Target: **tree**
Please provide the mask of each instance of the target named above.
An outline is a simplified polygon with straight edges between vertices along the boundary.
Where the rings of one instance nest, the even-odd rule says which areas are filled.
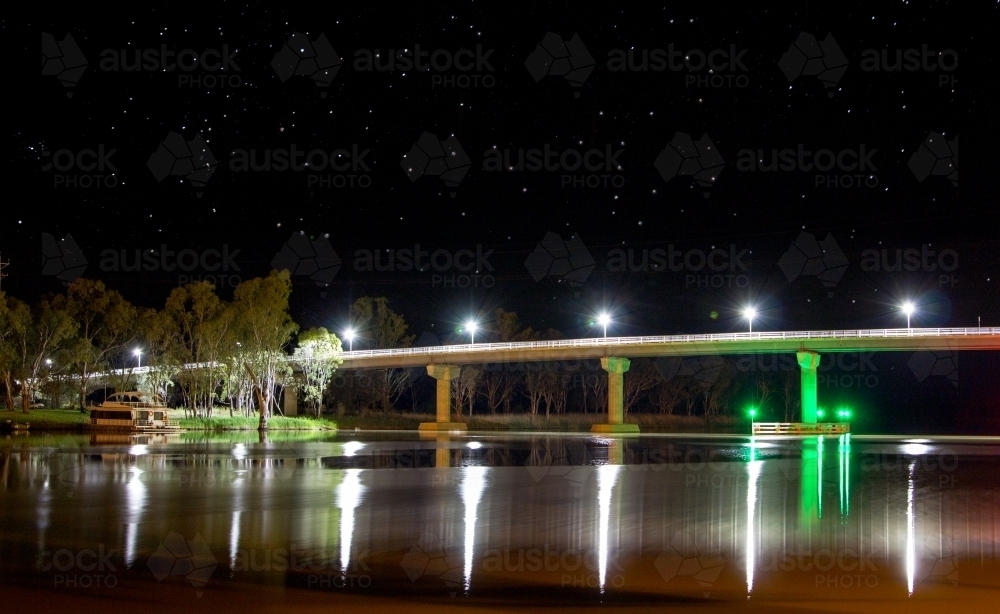
[[[683,398],[687,391],[683,384],[675,378],[663,381],[654,389],[653,398],[653,402],[659,410],[659,413],[670,415],[674,414],[674,409]]]
[[[323,409],[323,397],[335,371],[344,362],[341,357],[342,347],[339,338],[323,327],[306,330],[298,335],[298,344],[293,353],[292,359],[299,367],[303,374],[305,403],[311,406],[318,417]]]
[[[602,370],[600,370],[587,377],[585,380],[586,385],[594,396],[598,413],[603,413],[607,412],[608,393],[607,391],[608,381],[607,373]]]
[[[44,298],[34,307],[29,310],[20,301],[16,301],[12,309],[8,306],[14,341],[14,374],[21,384],[22,411],[27,414],[36,392],[51,374],[47,361],[52,359],[59,351],[65,349],[66,342],[75,334],[78,326],[69,315],[66,309],[65,298],[59,295]]]
[[[143,355],[147,369],[140,387],[165,399],[169,398],[169,391],[183,364],[182,357],[184,353],[174,333],[174,320],[165,310],[141,309],[137,315],[139,335],[137,341],[144,348]]]
[[[774,392],[770,378],[766,375],[761,375],[755,382],[756,395],[755,400],[756,407],[762,416],[767,410],[767,405]]]
[[[188,404],[193,410],[197,410],[200,401],[211,407],[215,392],[215,363],[219,349],[229,332],[229,325],[233,315],[228,309],[228,305],[216,295],[214,285],[206,281],[190,283],[174,289],[168,297],[164,310],[174,322],[177,348],[183,350],[182,360],[186,363],[192,363],[198,367],[182,371],[178,376]]]
[[[259,430],[266,430],[277,390],[288,376],[290,371],[284,350],[298,327],[288,313],[289,301],[291,290],[290,275],[287,270],[271,272],[268,277],[247,280],[239,284],[234,291],[235,320],[242,350],[243,366],[248,375],[260,413]]]
[[[713,383],[705,390],[704,407],[706,416],[717,415],[721,413],[730,397],[735,393],[737,388],[735,378],[730,366],[727,362]]]
[[[529,410],[532,416],[537,415],[540,404],[544,397],[546,375],[542,369],[534,369],[530,364],[524,378],[525,392],[529,402]]]
[[[457,381],[458,392],[457,396],[459,413],[461,414],[461,409],[463,404],[467,404],[469,417],[471,417],[475,399],[479,390],[479,386],[483,375],[483,367],[480,365],[466,365],[461,368],[460,376],[452,381]]]
[[[387,297],[365,297],[358,298],[351,307],[360,338],[367,346],[374,349],[382,349],[410,347],[415,339],[414,335],[407,335],[408,325],[402,315],[395,312],[389,307]],[[410,372],[405,369],[377,369],[370,376],[369,403],[373,405],[377,404],[383,410],[390,410],[408,386]]]
[[[13,372],[15,368],[17,352],[15,329],[17,320],[30,317],[27,305],[13,298],[7,298],[5,294],[0,291],[0,378],[4,387],[4,397],[5,405],[9,411],[14,411],[13,391],[14,381]]]
[[[783,377],[782,396],[784,408],[784,422],[791,422],[795,415],[799,398],[799,386],[800,380],[798,372],[792,371],[786,371]]]
[[[351,307],[360,336],[369,348],[380,349],[410,347],[416,336],[406,334],[408,327],[404,317],[390,310],[387,297],[369,297],[365,296],[356,300]]]
[[[111,358],[120,353],[137,337],[137,310],[116,291],[107,289],[102,281],[82,278],[71,283],[67,290],[66,308],[69,315],[80,326],[69,352],[76,375],[79,379],[78,400],[79,409],[83,410],[89,381],[95,371],[109,371],[112,367]]]
[[[542,381],[542,397],[546,405],[546,419],[550,416],[551,411],[554,410],[557,414],[565,412],[568,394],[567,379],[562,373],[554,369],[548,368],[543,372]]]
[[[483,377],[483,391],[491,414],[496,414],[496,410],[502,405],[508,410],[510,401],[517,384],[516,375],[506,370],[504,363],[491,363],[484,366]]]
[[[630,409],[642,398],[643,394],[657,385],[662,379],[652,360],[645,358],[632,359],[629,370],[623,376],[624,412],[626,416]]]
[[[491,413],[496,413],[496,409],[502,405],[505,413],[510,413],[510,406],[514,397],[514,393],[521,382],[523,371],[519,370],[515,371],[510,369],[510,365],[506,363],[493,363],[485,366],[483,377],[485,394]],[[522,328],[516,313],[499,308],[495,312],[494,324],[501,342],[511,342],[529,340],[538,336],[530,327],[526,329]]]

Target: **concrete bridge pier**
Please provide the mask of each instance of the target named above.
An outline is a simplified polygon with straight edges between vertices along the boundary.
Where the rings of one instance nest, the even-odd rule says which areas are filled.
[[[451,381],[459,376],[461,367],[456,365],[434,364],[426,366],[428,374],[436,380],[436,422],[421,423],[418,428],[418,432],[437,432],[466,431],[467,427],[465,423],[451,421]]]
[[[616,357],[601,357],[601,364],[603,369],[608,372],[608,424],[593,424],[591,431],[597,433],[639,433],[639,428],[637,424],[624,424],[623,375],[629,368],[630,360],[626,358]]]
[[[801,413],[800,422],[810,424],[816,424],[818,417],[817,384],[817,369],[820,363],[820,354],[813,351],[800,351],[795,354],[801,370]]]

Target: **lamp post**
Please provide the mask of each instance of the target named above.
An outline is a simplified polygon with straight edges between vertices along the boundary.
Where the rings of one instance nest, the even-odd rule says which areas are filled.
[[[465,325],[470,334],[470,345],[474,343],[474,335],[478,326],[476,322],[472,320],[468,320]]]
[[[344,333],[344,338],[348,341],[349,345],[349,351],[353,351],[353,340],[355,336],[355,332],[352,328],[348,328]]]
[[[141,370],[141,356],[142,350],[138,348],[137,348],[133,350],[133,354],[137,357],[137,368]]]
[[[749,332],[752,333],[752,322],[756,314],[756,310],[752,307],[748,307],[743,310],[743,315],[747,318],[749,325]]]
[[[911,316],[915,311],[915,307],[913,303],[909,301],[905,301],[902,306],[902,309],[906,315],[907,319],[907,329],[911,329]]]
[[[751,419],[751,435],[755,434],[754,433],[755,418],[757,411],[755,407],[751,407],[748,412]]]
[[[607,312],[603,312],[598,315],[598,322],[603,328],[603,334],[604,338],[607,338],[607,328],[611,321],[611,317]]]

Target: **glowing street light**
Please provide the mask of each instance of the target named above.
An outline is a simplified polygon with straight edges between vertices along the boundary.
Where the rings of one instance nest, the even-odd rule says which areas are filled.
[[[755,419],[757,412],[757,408],[752,406],[748,410],[748,414],[750,418],[751,424],[751,434],[754,434],[754,427]]]
[[[903,302],[902,309],[906,315],[907,319],[907,328],[910,329],[911,325],[911,316],[915,311],[915,307],[913,303],[909,301]]]
[[[603,335],[605,339],[607,336],[607,327],[612,321],[610,316],[607,312],[603,312],[598,315],[597,320],[598,324],[602,325],[603,329]]]
[[[137,366],[140,370],[141,368],[141,358],[142,350],[139,348],[137,348],[133,350],[133,354],[137,357]]]
[[[349,328],[344,331],[344,338],[348,341],[349,345],[349,351],[353,351],[353,340],[355,336],[355,331],[351,328]]]
[[[470,332],[470,344],[474,344],[474,336],[478,326],[476,322],[472,320],[468,320],[465,324],[466,329]]]
[[[743,310],[742,315],[747,318],[749,325],[749,332],[752,333],[752,322],[757,313],[754,307],[748,307]]]

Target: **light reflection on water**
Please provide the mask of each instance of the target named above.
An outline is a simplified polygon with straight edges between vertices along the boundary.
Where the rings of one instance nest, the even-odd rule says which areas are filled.
[[[877,440],[846,436],[795,440],[720,438],[592,438],[588,436],[390,438],[352,433],[350,441],[333,437],[325,441],[226,440],[121,442],[107,445],[82,439],[3,448],[3,481],[0,485],[0,543],[7,554],[3,570],[37,575],[36,561],[45,551],[103,547],[117,551],[125,568],[138,575],[170,533],[202,538],[227,573],[215,572],[210,583],[266,575],[306,589],[321,586],[333,575],[344,587],[470,595],[500,587],[550,586],[599,595],[678,595],[698,599],[767,600],[786,594],[816,600],[833,598],[904,599],[953,597],[964,583],[995,592],[1000,584],[1000,479],[994,469],[1000,447],[986,442]]]

